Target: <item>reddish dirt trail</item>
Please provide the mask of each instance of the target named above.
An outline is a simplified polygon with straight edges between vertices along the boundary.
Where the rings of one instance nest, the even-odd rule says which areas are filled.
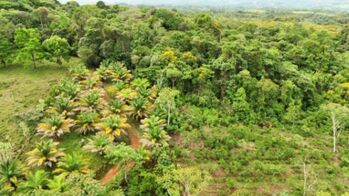
[[[136,128],[134,124],[131,123],[131,128],[130,128],[127,130],[128,134],[128,139],[129,137],[131,147],[134,149],[138,149],[141,145],[140,138]],[[117,174],[119,170],[118,166],[115,166],[108,170],[108,171],[103,177],[101,180],[102,184],[106,184],[112,180],[115,175],[117,175]],[[127,168],[130,168],[134,166],[134,164],[133,162],[129,162],[125,164]]]

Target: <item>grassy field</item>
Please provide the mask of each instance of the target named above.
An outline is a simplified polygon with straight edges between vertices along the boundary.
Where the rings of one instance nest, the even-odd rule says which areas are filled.
[[[18,124],[16,120],[16,116],[25,113],[34,109],[38,103],[38,99],[43,99],[48,93],[49,88],[59,80],[67,76],[67,67],[51,65],[40,65],[37,69],[29,68],[24,68],[18,65],[13,65],[6,67],[0,67],[0,136],[0,141],[8,140],[15,143],[20,135]]]

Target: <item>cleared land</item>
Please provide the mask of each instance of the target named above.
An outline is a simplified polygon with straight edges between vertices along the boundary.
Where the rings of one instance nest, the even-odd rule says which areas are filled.
[[[67,68],[62,66],[46,65],[39,66],[37,69],[29,68],[24,68],[18,65],[14,65],[4,68],[0,68],[0,141],[9,140],[15,143],[20,135],[18,124],[16,116],[29,112],[37,106],[39,100],[45,98],[51,86],[57,83],[57,81],[67,77]]]

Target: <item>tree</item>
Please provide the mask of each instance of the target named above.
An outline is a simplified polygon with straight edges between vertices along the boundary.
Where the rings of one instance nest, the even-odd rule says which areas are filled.
[[[57,167],[54,171],[54,173],[68,175],[73,172],[75,172],[85,174],[89,172],[90,171],[88,167],[87,168],[86,160],[84,159],[82,154],[77,154],[76,152],[72,152],[74,153],[67,154],[62,158],[60,162],[58,162]]]
[[[98,130],[97,125],[98,120],[99,122],[99,117],[97,113],[93,112],[81,112],[77,117],[77,123],[78,127],[75,131],[80,134],[86,134],[92,132],[92,133],[97,131]]]
[[[41,167],[43,166],[45,167],[52,168],[59,160],[61,158],[65,155],[62,151],[62,149],[58,149],[58,142],[53,142],[53,140],[43,140],[37,144],[35,149],[27,153],[28,156],[27,161],[29,166],[37,167]]]
[[[15,41],[16,45],[18,49],[17,54],[17,59],[21,61],[24,61],[30,59],[32,62],[35,69],[37,60],[41,59],[44,55],[42,46],[40,42],[40,36],[39,32],[35,29],[32,29],[20,28],[16,30]]]
[[[33,12],[36,17],[38,17],[41,25],[41,29],[45,29],[43,28],[46,27],[48,22],[48,18],[49,10],[45,7],[40,7],[38,8]]]
[[[120,137],[121,135],[126,133],[126,129],[130,127],[130,126],[127,122],[127,118],[115,115],[111,115],[103,120],[101,124],[100,122],[97,126],[99,130],[108,136],[111,141],[114,141],[115,139]]]
[[[1,63],[5,66],[10,62],[11,62],[12,58],[13,48],[11,44],[7,38],[5,37],[0,36],[0,59]]]
[[[105,156],[110,162],[112,164],[116,164],[116,163],[120,166],[125,165],[129,161],[137,161],[135,162],[142,160],[142,155],[138,153],[132,147],[125,144],[125,143],[121,143],[117,145],[111,145],[107,148]]]
[[[103,9],[107,8],[107,5],[102,1],[98,1],[96,4],[96,5],[98,8]]]
[[[141,128],[144,132],[143,139],[140,141],[142,142],[144,146],[152,148],[153,147],[167,146],[169,144],[167,143],[170,139],[170,137],[164,129],[165,125],[165,120],[159,118],[158,116],[153,115],[148,118],[141,120]]]
[[[131,101],[132,110],[132,114],[131,115],[134,119],[139,120],[145,117],[147,117],[152,109],[152,103],[151,105],[147,98],[141,97],[139,97]]]
[[[294,101],[292,100],[289,104],[286,110],[286,111],[283,116],[283,120],[288,123],[291,123],[293,125],[300,119],[301,119],[302,110],[301,106],[303,105],[298,101]]]
[[[208,184],[211,179],[211,177],[207,172],[203,172],[197,168],[193,167],[189,167],[185,168],[179,168],[173,171],[172,173],[174,180],[178,183],[181,188],[181,195],[185,196],[196,195],[200,194]]]
[[[115,146],[114,145],[110,145],[107,149],[104,157],[112,164],[116,164],[117,163],[119,167],[123,168],[125,181],[127,182],[127,173],[129,168],[127,163],[131,161],[136,163],[140,163],[143,158],[143,156],[132,148],[132,147],[125,144],[126,143],[122,143]]]
[[[52,115],[51,117],[44,119],[44,121],[43,123],[39,123],[37,129],[38,133],[43,135],[49,137],[57,138],[62,136],[63,134],[71,132],[70,131],[71,127],[75,125],[73,120],[71,119],[64,119],[64,117],[62,116],[56,115]]]
[[[251,118],[252,111],[250,107],[250,105],[247,101],[246,93],[244,88],[240,87],[242,88],[239,88],[232,99],[232,106],[234,113],[234,117],[239,121],[243,121],[248,122]]]
[[[333,103],[329,103],[329,104],[323,106],[325,110],[329,112],[332,126],[333,149],[333,152],[336,153],[337,149],[337,140],[339,137],[343,128],[348,124],[346,124],[349,120],[349,108],[345,106],[338,104]]]
[[[169,88],[165,88],[161,90],[158,97],[155,102],[155,104],[157,107],[157,109],[161,111],[166,113],[167,119],[167,126],[169,126],[171,121],[171,115],[175,112],[176,106],[176,104],[175,97],[179,95],[180,91]]]
[[[44,41],[43,43],[43,47],[46,53],[48,59],[52,60],[52,61],[57,63],[61,65],[62,64],[62,60],[68,61],[70,57],[70,53],[71,49],[69,44],[65,38],[62,38],[58,36],[52,36]]]
[[[171,81],[172,88],[174,88],[175,84],[176,81],[183,75],[181,71],[179,69],[178,70],[174,64],[170,64],[165,70],[166,77],[170,79]]]

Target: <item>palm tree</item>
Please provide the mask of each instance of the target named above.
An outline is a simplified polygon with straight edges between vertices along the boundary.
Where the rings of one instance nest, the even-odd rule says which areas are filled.
[[[67,175],[73,172],[81,173],[85,174],[89,172],[90,171],[88,167],[87,166],[86,162],[81,154],[73,153],[72,153],[64,156],[61,161],[57,164],[58,168],[54,170],[54,173],[57,173]]]
[[[93,75],[82,81],[80,83],[83,87],[83,88],[87,90],[88,89],[93,89],[97,88],[97,89],[101,87],[102,86],[102,82],[100,80],[99,76],[95,74],[93,74]]]
[[[28,157],[27,159],[28,163],[28,165],[35,167],[42,167],[42,166],[51,168],[53,167],[55,163],[57,163],[60,158],[64,156],[64,154],[62,151],[62,149],[58,149],[57,146],[58,146],[58,142],[53,142],[53,140],[43,140],[37,144],[35,149],[27,153]]]
[[[74,98],[77,96],[80,90],[79,87],[79,85],[73,82],[69,81],[65,81],[59,86],[58,90],[59,94],[58,95],[62,94],[73,99]]]
[[[143,79],[137,78],[131,82],[131,86],[137,91],[138,95],[138,96],[142,97],[146,97],[150,96],[152,92],[151,91],[151,90],[147,88],[151,85],[150,84],[147,79]]]
[[[47,184],[50,190],[54,190],[60,192],[64,192],[67,188],[66,176],[65,174],[61,174],[57,176],[52,177],[54,178],[49,180],[48,179],[48,184]]]
[[[44,121],[43,123],[39,123],[37,128],[38,134],[44,135],[44,136],[57,138],[62,136],[63,134],[68,133],[70,132],[71,126],[72,128],[75,124],[74,125],[74,120],[70,119],[64,119],[64,117],[62,116],[56,115],[52,115],[51,117],[44,119]]]
[[[147,98],[139,97],[132,101],[131,100],[131,105],[133,108],[132,114],[131,115],[137,120],[141,119],[148,116],[149,113],[152,109],[152,104],[150,104]]]
[[[104,155],[105,153],[106,147],[110,145],[112,142],[106,134],[102,133],[96,135],[91,138],[88,139],[87,143],[83,148],[83,149],[93,153],[96,153],[100,155]]]
[[[131,82],[131,86],[137,90],[141,88],[143,88],[147,89],[150,85],[149,81],[147,79],[137,78],[135,79]]]
[[[33,191],[45,188],[45,187],[47,184],[48,176],[49,178],[48,173],[43,170],[38,170],[28,173],[28,175],[26,177],[26,181],[22,182],[19,187],[19,188],[27,193],[33,192]]]
[[[117,92],[116,97],[117,98],[121,100],[128,101],[130,101],[136,98],[137,96],[137,92],[134,90],[130,88],[125,88]]]
[[[89,108],[94,107],[98,105],[100,101],[100,97],[101,97],[99,93],[100,92],[98,92],[94,90],[89,92],[82,98],[80,103],[82,106],[89,107]]]
[[[93,112],[82,112],[77,116],[77,120],[76,120],[78,127],[76,130],[79,134],[86,134],[91,132],[95,132],[98,130],[97,125],[98,120],[99,122],[99,117],[97,113]]]
[[[132,75],[128,69],[122,64],[119,62],[104,61],[100,64],[102,65],[97,69],[97,73],[98,73],[102,81],[107,82],[115,82],[120,80],[127,81],[131,80],[132,76]]]
[[[110,140],[114,141],[116,138],[120,137],[121,133],[126,133],[125,129],[130,127],[130,126],[127,122],[127,118],[116,115],[112,115],[104,119],[102,123],[98,124],[99,130],[108,136]]]
[[[55,97],[53,102],[51,106],[45,111],[50,114],[54,113],[65,114],[70,117],[74,115],[73,108],[74,110],[74,101],[70,99],[71,98],[64,96],[60,95],[56,97]]]
[[[144,131],[143,139],[141,141],[145,147],[155,147],[164,146],[168,145],[168,140],[169,142],[170,137],[164,129],[165,124],[165,120],[158,118],[160,117],[154,116],[149,117],[151,118],[147,118],[141,121],[141,126],[140,126]]]
[[[144,130],[144,131],[148,131],[152,129],[157,129],[155,128],[163,129],[165,127],[166,123],[166,121],[157,116],[153,115],[148,118],[141,120],[141,123],[140,128]]]
[[[101,80],[101,81],[106,82],[110,82],[108,81],[109,79],[108,69],[107,67],[104,63],[103,61],[100,66],[96,71]]]
[[[21,169],[19,166],[17,161],[13,160],[6,160],[0,164],[0,186],[5,187],[9,187],[12,189],[16,189],[18,185],[18,179],[21,175]]]
[[[118,99],[114,99],[110,101],[108,105],[109,105],[109,110],[115,114],[122,115],[122,116],[127,115],[132,111],[132,107],[131,107],[127,105],[122,101]]]
[[[88,70],[85,66],[80,64],[81,65],[71,66],[69,70],[72,76],[74,81],[82,81],[86,79],[87,79],[88,75]]]
[[[128,69],[122,64],[119,62],[113,62],[109,64],[108,69],[110,70],[109,74],[113,76],[114,80],[116,79],[126,81],[130,81],[132,79],[132,75]]]
[[[158,97],[159,91],[159,90],[158,86],[155,85],[151,87],[150,91],[150,95],[147,97],[152,101],[156,101],[154,100]]]
[[[153,128],[155,129],[150,129],[150,130],[145,132],[143,136],[145,138],[141,139],[141,141],[142,144],[147,147],[154,147],[167,146],[170,139],[170,137],[165,130],[158,128]]]

